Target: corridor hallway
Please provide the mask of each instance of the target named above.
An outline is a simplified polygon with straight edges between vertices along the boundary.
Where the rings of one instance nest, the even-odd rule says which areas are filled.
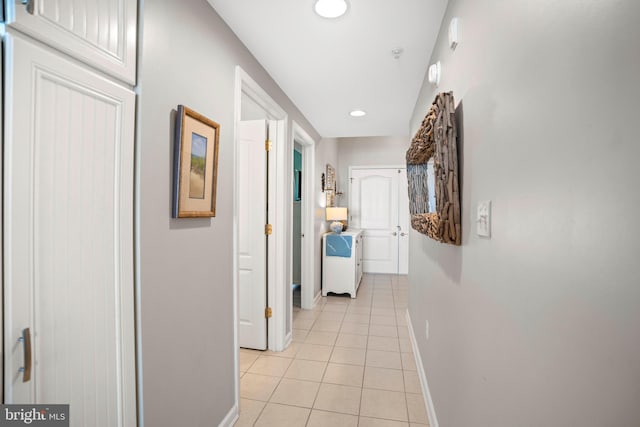
[[[293,342],[287,350],[280,353],[240,349],[240,418],[234,426],[291,427],[423,427],[428,425],[423,398],[406,321],[408,286],[406,276],[364,274],[356,299],[345,296],[324,296],[314,310],[303,310],[294,306],[293,321]]]

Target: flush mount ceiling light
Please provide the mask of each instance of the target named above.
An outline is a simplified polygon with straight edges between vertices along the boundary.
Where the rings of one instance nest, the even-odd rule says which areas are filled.
[[[351,117],[362,117],[366,115],[366,112],[361,110],[354,110],[349,113]]]
[[[317,0],[315,4],[315,12],[322,17],[327,18],[337,18],[343,15],[347,10],[348,6],[346,0]]]

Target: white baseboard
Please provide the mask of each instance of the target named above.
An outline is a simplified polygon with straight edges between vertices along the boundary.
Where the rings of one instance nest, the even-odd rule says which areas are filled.
[[[233,427],[233,426],[238,419],[239,417],[239,406],[238,408],[239,403],[234,404],[234,405],[226,416],[220,423],[218,427]]]
[[[426,375],[417,343],[408,309],[406,310],[406,319],[413,351],[416,363],[419,378],[425,402],[429,424],[430,427],[439,427],[434,406],[428,384]]]
[[[312,309],[316,307],[322,297],[322,291],[318,292],[314,298],[313,302]]]

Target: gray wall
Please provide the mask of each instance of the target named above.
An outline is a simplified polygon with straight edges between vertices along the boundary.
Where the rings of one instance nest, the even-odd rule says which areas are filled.
[[[411,240],[409,309],[441,427],[596,426],[637,427],[640,423],[640,283],[640,229],[638,225],[640,168],[640,119],[640,3],[635,0],[602,1],[566,0],[451,0],[432,60],[442,60],[442,91],[454,90],[462,125],[462,187],[463,247],[445,246],[412,231]],[[474,227],[476,203],[487,198],[493,201],[493,237],[489,240],[476,237]],[[414,134],[436,92],[425,82],[411,122],[411,130]],[[446,46],[448,21],[458,15],[462,38],[456,52]],[[430,321],[430,339],[425,341],[425,318]]]
[[[375,137],[341,138],[338,141],[338,161],[337,170],[338,190],[344,193],[337,201],[339,206],[348,206],[350,185],[349,178],[349,166],[400,166],[406,164],[405,158],[405,154],[410,144],[410,136],[389,136],[387,137]]]
[[[314,291],[316,297],[321,290],[321,279],[322,267],[321,263],[322,251],[322,235],[329,231],[328,224],[325,219],[325,211],[326,203],[325,194],[321,188],[321,176],[326,170],[326,163],[332,164],[335,168],[338,160],[338,140],[334,138],[324,138],[316,143],[315,156],[315,198],[314,202],[315,210],[314,222],[315,238],[315,251],[314,255],[315,265],[314,272],[315,276]]]
[[[158,0],[145,0],[142,11],[144,21],[142,54],[140,64],[140,162],[138,195],[140,206],[140,256],[141,292],[143,388],[144,421],[146,426],[217,426],[234,404],[232,233],[233,211],[233,127],[235,66],[239,65],[317,141],[319,136],[205,0],[188,0],[177,2]],[[173,125],[177,104],[184,104],[221,124],[216,217],[211,219],[170,219]]]

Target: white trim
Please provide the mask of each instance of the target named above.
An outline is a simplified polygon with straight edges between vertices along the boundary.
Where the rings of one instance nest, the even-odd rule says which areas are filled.
[[[314,202],[313,198],[315,181],[312,179],[315,175],[315,142],[303,128],[294,121],[292,121],[292,147],[297,141],[303,149],[303,154],[302,204],[301,208],[302,224],[302,234],[306,237],[302,238],[301,253],[301,309],[312,309],[315,304],[313,295],[315,271],[314,254]]]
[[[427,409],[428,423],[430,427],[439,427],[431,394],[428,385],[426,375],[417,343],[408,308],[406,311],[406,317],[407,325],[417,368],[417,370],[421,386],[426,409]]]
[[[276,191],[280,189],[290,187],[291,177],[285,167],[287,163],[285,156],[289,142],[286,136],[286,129],[288,121],[288,115],[240,66],[236,66],[235,74],[234,137],[235,142],[238,132],[237,127],[241,117],[243,92],[265,111],[269,119],[276,121],[276,138],[273,151],[275,169],[273,179],[275,198],[275,205],[272,205],[273,221],[272,250],[268,258],[270,279],[268,285],[268,304],[273,310],[273,316],[268,323],[268,348],[273,351],[284,351],[286,314],[284,310],[286,306],[285,284],[284,280],[290,260],[283,255],[291,251],[287,244],[285,224],[289,224],[290,212],[286,209],[287,195],[293,191]],[[234,330],[234,359],[236,405],[239,401],[239,379],[238,314],[238,259],[237,255],[238,241],[238,201],[236,196],[238,189],[237,144],[234,143],[233,154],[234,198],[233,207],[233,278]]]
[[[220,423],[217,427],[232,427],[239,418],[239,410],[238,403],[236,403],[231,409],[225,417]]]
[[[313,309],[320,301],[322,297],[321,292],[320,290],[315,296],[313,303],[311,308]]]

